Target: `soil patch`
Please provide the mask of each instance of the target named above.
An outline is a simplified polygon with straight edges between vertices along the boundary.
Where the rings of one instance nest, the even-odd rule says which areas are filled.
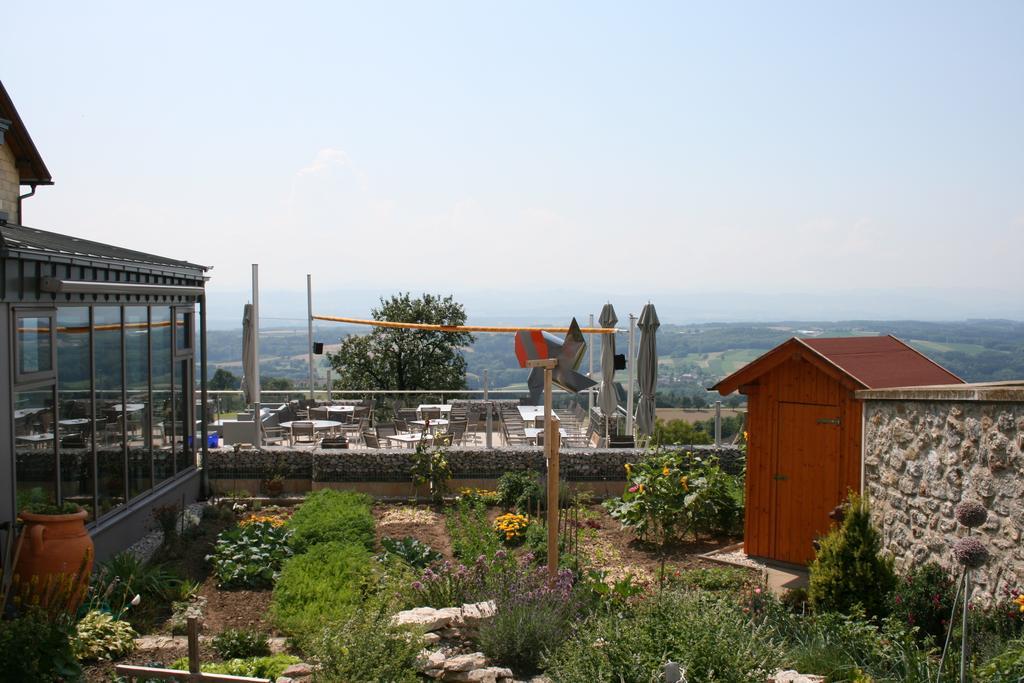
[[[410,537],[428,545],[447,559],[453,559],[451,543],[445,524],[444,515],[427,506],[401,505],[376,505],[372,510],[376,521],[376,539],[378,547],[383,536],[398,539]]]

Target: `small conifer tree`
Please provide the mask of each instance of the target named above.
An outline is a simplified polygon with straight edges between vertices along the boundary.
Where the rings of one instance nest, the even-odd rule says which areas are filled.
[[[867,500],[851,492],[845,519],[822,540],[816,558],[810,565],[809,602],[816,612],[837,612],[847,614],[859,604],[867,615],[880,617],[886,615],[889,596],[895,587],[896,578],[891,559],[881,555],[881,545],[879,533],[871,523],[869,506]]]

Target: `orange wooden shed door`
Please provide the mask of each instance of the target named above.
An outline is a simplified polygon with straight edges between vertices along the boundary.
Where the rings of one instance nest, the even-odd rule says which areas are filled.
[[[840,408],[835,406],[779,402],[778,444],[775,471],[772,481],[774,489],[774,551],[771,555],[781,561],[802,564],[808,564],[814,557],[813,540],[828,531],[832,521],[828,515],[839,502],[840,436]]]

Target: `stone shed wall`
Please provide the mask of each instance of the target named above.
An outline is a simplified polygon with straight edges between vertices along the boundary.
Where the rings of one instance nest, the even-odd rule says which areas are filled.
[[[881,527],[885,545],[895,556],[900,568],[933,560],[950,569],[955,565],[949,546],[966,531],[954,519],[954,506],[964,499],[982,502],[989,510],[989,520],[978,532],[993,556],[987,566],[975,574],[978,580],[977,599],[986,603],[1010,584],[1017,586],[1024,577],[1024,547],[1021,543],[1024,522],[1024,401],[932,400],[865,400],[864,480],[877,524]]]

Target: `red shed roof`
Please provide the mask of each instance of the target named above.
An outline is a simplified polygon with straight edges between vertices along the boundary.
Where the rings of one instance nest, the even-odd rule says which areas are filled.
[[[799,355],[816,364],[824,371],[841,376],[862,389],[960,384],[964,381],[897,338],[890,336],[828,338],[790,339],[722,380],[712,388],[724,395],[732,392],[795,355]]]

